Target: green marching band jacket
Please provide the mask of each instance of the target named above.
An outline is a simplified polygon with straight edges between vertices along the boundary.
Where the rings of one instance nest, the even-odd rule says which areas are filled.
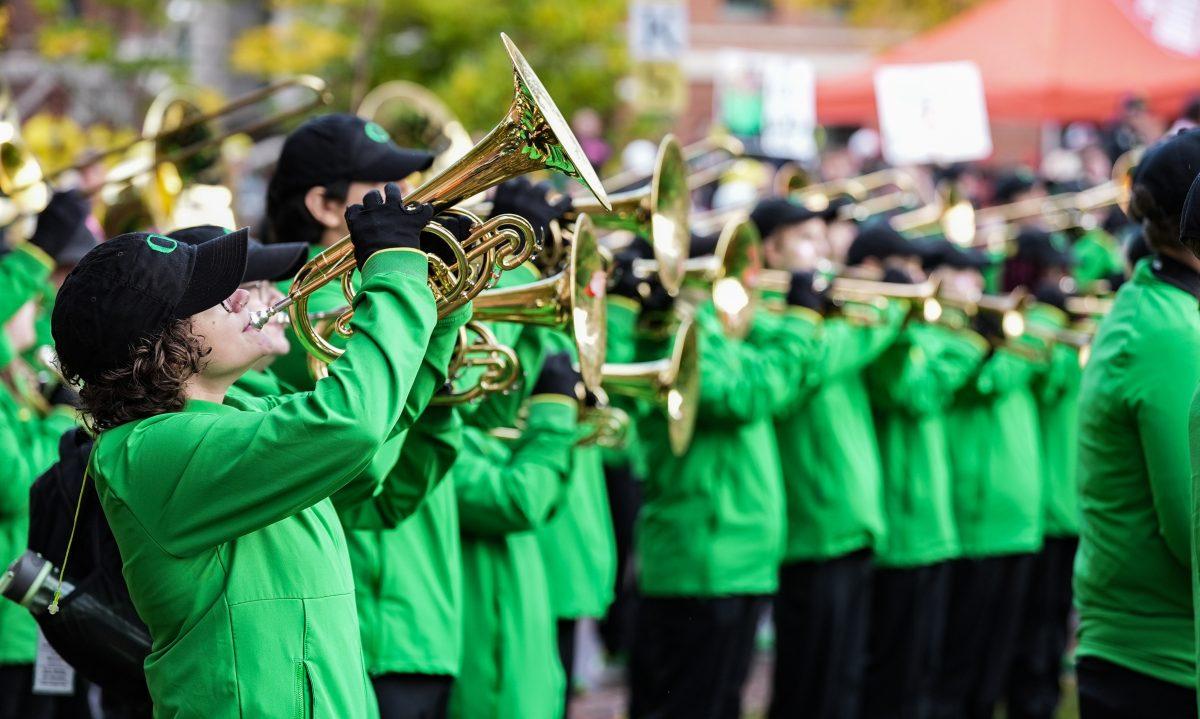
[[[645,475],[644,502],[634,539],[641,591],[651,596],[705,596],[772,593],[777,587],[777,570],[784,546],[784,495],[775,444],[774,418],[793,403],[804,373],[811,371],[820,318],[807,310],[792,310],[778,317],[761,310],[755,315],[753,329],[744,340],[726,337],[710,303],[699,307],[696,318],[700,347],[700,396],[696,429],[689,452],[678,458],[670,450],[665,420],[656,410],[639,417],[639,432],[646,465],[654,469]],[[641,359],[654,359],[666,355],[660,344],[643,349]]]
[[[56,409],[44,418],[11,392],[6,384],[0,384],[0,463],[6,468],[0,477],[0,561],[6,563],[26,550],[29,514],[29,490],[34,481],[56,461],[60,435],[75,426],[74,412]],[[20,307],[43,291],[54,265],[53,261],[33,245],[22,245],[0,258],[0,326],[12,317]],[[27,610],[11,602],[0,600],[0,664],[30,664],[35,660],[37,641],[37,624]],[[4,371],[17,359],[4,334],[0,331],[0,373]]]
[[[347,353],[330,367],[330,376],[311,391],[284,398],[230,398],[226,405],[191,400],[183,410],[129,423],[101,433],[91,459],[91,474],[124,559],[124,574],[139,614],[150,628],[153,644],[144,670],[158,714],[173,716],[221,717],[278,715],[282,708],[297,716],[374,716],[377,710],[363,662],[351,570],[342,526],[329,496],[359,480],[387,439],[413,423],[406,406],[437,318],[426,280],[427,262],[421,252],[390,250],[374,254],[366,265]]]
[[[498,323],[493,329],[502,343],[514,347],[521,362],[525,385],[509,395],[491,395],[466,418],[463,449],[452,471],[462,534],[463,598],[462,617],[464,638],[471,650],[464,652],[459,677],[451,693],[450,715],[457,718],[490,717],[497,719],[557,719],[561,714],[565,679],[558,660],[554,617],[544,563],[536,532],[560,511],[568,496],[578,408],[575,401],[551,395],[534,396],[527,401],[521,438],[512,444],[488,435],[488,428],[513,425],[522,402],[539,374],[546,343],[541,328]]]
[[[594,445],[574,448],[571,479],[563,507],[536,532],[548,579],[553,613],[556,618],[567,619],[603,617],[612,601],[615,583],[616,565],[615,542],[600,447]],[[574,357],[574,344],[562,333],[546,331],[547,352],[570,351]]]
[[[807,372],[800,378],[798,398],[775,422],[787,504],[787,538],[784,562],[826,560],[872,546],[884,535],[879,454],[863,372],[894,340],[907,313],[908,303],[896,302],[875,310],[876,318],[868,323],[836,317],[826,320],[817,353],[806,362]]]
[[[910,322],[898,338],[865,372],[874,410],[882,465],[883,503],[887,532],[875,548],[877,562],[882,566],[899,568],[929,565],[958,557],[960,550],[952,498],[953,475],[950,468],[949,441],[946,414],[957,391],[973,378],[989,347],[983,338],[968,330],[955,330],[937,325]]]
[[[1082,515],[1074,581],[1075,601],[1080,617],[1078,656],[1095,656],[1151,677],[1185,686],[1194,686],[1196,666],[1192,594],[1193,575],[1190,543],[1195,529],[1188,441],[1189,389],[1200,383],[1200,320],[1195,296],[1155,276],[1150,257],[1139,262],[1131,279],[1122,286],[1094,338],[1091,357],[1084,372],[1080,394],[1079,475]]]
[[[1077,536],[1079,531],[1078,470],[1078,404],[1082,370],[1079,351],[1065,343],[1055,343],[1050,348],[1045,370],[1035,379],[1032,387],[1038,410],[1044,509],[1044,533],[1046,537],[1064,538]],[[1037,304],[1026,313],[1026,323],[1052,329],[1066,328],[1070,322],[1066,313],[1051,305]]]

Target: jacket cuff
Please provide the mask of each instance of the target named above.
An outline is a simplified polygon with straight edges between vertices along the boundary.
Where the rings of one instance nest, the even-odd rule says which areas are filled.
[[[363,268],[362,274],[365,281],[377,275],[392,272],[396,272],[413,278],[426,279],[428,275],[428,261],[424,252],[413,248],[390,248],[383,250],[377,251],[368,258]]]

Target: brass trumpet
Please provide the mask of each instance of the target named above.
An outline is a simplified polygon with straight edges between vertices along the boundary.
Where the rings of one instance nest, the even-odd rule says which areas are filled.
[[[745,154],[745,144],[729,133],[716,132],[707,137],[683,147],[682,152],[686,168],[686,179],[689,190],[693,190],[716,181],[731,165]],[[635,170],[625,170],[604,179],[605,186],[621,190],[634,186],[649,179],[642,172]]]
[[[658,407],[666,416],[669,441],[672,452],[679,457],[686,452],[694,432],[700,389],[698,337],[692,321],[684,321],[677,330],[671,356],[660,360],[622,364],[605,364],[602,370],[602,387],[609,394],[646,401]]]
[[[610,196],[611,206],[606,210],[599,201],[578,201],[565,219],[569,221],[582,214],[588,214],[598,228],[625,230],[636,233],[651,242],[656,260],[659,279],[668,293],[675,296],[682,280],[690,242],[689,226],[690,196],[686,180],[687,171],[682,149],[672,135],[668,135],[661,141],[650,185],[646,187]]]
[[[1027,292],[1019,288],[1005,295],[991,295],[979,294],[972,297],[966,297],[943,294],[935,298],[940,307],[957,309],[969,317],[974,317],[982,312],[1001,316],[1001,328],[1006,339],[1010,340],[1018,338],[1026,332],[1026,324],[1023,311],[1031,300]]]
[[[524,285],[488,290],[479,294],[473,302],[473,319],[488,322],[508,322],[554,328],[570,335],[574,340],[584,385],[592,391],[600,387],[600,372],[604,362],[607,342],[606,297],[607,277],[606,258],[600,253],[589,215],[583,214],[578,218],[567,264],[564,270],[553,276]]]
[[[430,404],[437,405],[457,405],[472,401],[490,393],[505,391],[512,388],[521,378],[521,366],[514,349],[500,343],[490,329],[480,322],[472,320],[459,330],[459,335],[449,367],[451,390],[443,394],[435,395]],[[456,386],[457,382],[478,371],[477,375],[465,388]]]
[[[935,298],[939,284],[938,280],[928,279],[920,283],[906,284],[843,276],[837,276],[828,281],[819,275],[814,282],[815,289],[827,292],[829,299],[838,305],[847,304],[868,305],[876,307],[883,307],[888,300],[908,300],[920,307],[921,317],[927,321],[933,321],[940,317],[942,309]],[[757,289],[771,293],[786,294],[790,288],[792,276],[790,272],[770,269],[761,271],[757,278]]]
[[[500,34],[514,68],[514,98],[503,120],[462,158],[412,192],[407,199],[415,203],[430,203],[440,211],[508,179],[534,171],[554,169],[582,181],[607,210],[607,196],[568,125],[532,69],[507,35]],[[535,245],[533,228],[527,220],[504,214],[479,223],[461,246],[449,231],[433,222],[426,231],[447,244],[456,261],[447,264],[430,253],[431,284],[441,317],[473,299],[487,288],[498,273],[519,266],[531,256]],[[308,262],[299,272],[286,297],[253,318],[253,325],[261,327],[274,315],[296,305],[290,314],[294,331],[306,350],[330,362],[343,351],[317,335],[308,321],[307,302],[312,292],[331,281],[339,280],[347,300],[352,304],[355,293],[351,279],[356,263],[348,235]],[[337,321],[339,333],[349,334],[352,308]]]
[[[1086,295],[1066,297],[1066,311],[1073,315],[1095,317],[1101,317],[1108,314],[1112,309],[1114,298],[1110,296]]]

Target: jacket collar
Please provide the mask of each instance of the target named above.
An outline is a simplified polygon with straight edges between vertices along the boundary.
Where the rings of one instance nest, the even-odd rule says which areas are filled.
[[[1166,256],[1159,255],[1154,257],[1151,266],[1151,270],[1156,278],[1188,293],[1200,301],[1200,273],[1178,261]]]

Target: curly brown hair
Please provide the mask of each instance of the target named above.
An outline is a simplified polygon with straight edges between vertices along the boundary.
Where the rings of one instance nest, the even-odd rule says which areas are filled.
[[[104,371],[97,381],[82,383],[79,393],[88,430],[97,433],[133,421],[182,409],[185,402],[184,383],[203,368],[203,359],[210,351],[193,332],[190,319],[171,321],[158,336],[143,339],[132,349],[129,363],[119,369]],[[61,368],[69,383],[80,385],[80,375],[64,364]]]

